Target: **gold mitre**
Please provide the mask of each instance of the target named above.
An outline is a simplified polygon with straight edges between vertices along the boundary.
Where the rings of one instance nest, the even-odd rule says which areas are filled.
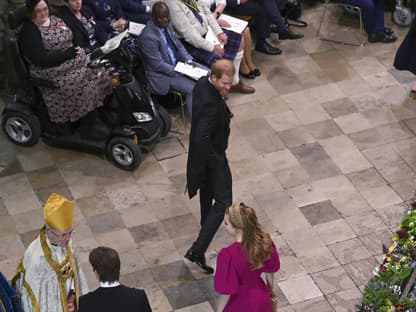
[[[74,204],[63,196],[55,193],[52,193],[47,200],[44,207],[44,219],[47,226],[52,229],[60,232],[64,232],[72,229],[73,221],[73,214]]]

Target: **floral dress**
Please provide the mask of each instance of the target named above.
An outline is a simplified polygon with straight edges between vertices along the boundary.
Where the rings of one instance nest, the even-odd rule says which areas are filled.
[[[111,79],[108,70],[103,68],[93,69],[86,66],[90,58],[83,52],[74,58],[67,60],[59,65],[54,67],[42,67],[31,65],[30,70],[32,77],[46,79],[54,82],[59,85],[59,89],[41,87],[42,95],[50,117],[51,121],[56,123],[73,122],[90,112],[103,105],[103,101],[106,96],[112,92]],[[38,26],[44,47],[46,51],[55,52],[64,51],[72,46],[72,33],[68,26],[59,18],[55,16],[50,16],[51,23],[49,27]]]

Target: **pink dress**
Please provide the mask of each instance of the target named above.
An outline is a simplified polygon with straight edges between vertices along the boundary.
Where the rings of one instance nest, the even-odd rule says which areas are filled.
[[[278,271],[280,267],[280,260],[276,248],[273,243],[273,248],[271,257],[267,260],[261,268],[253,271],[250,266],[246,253],[240,251],[241,243],[236,242],[228,247],[221,250],[218,256],[216,271],[214,278],[214,286],[217,293],[231,296],[224,310],[226,312],[242,312],[246,311],[255,312],[272,312],[272,306],[270,301],[268,289],[263,280],[260,276],[262,272],[269,273]]]

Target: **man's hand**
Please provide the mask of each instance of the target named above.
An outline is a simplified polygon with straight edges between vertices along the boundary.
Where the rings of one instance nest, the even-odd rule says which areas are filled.
[[[121,32],[125,29],[127,22],[125,19],[121,18],[120,18],[111,25],[114,30]]]
[[[228,22],[222,19],[218,19],[217,21],[219,25],[223,28],[227,28],[231,26]]]
[[[222,33],[217,36],[218,40],[224,44],[225,46],[227,43],[227,39],[228,41],[227,35],[224,33]]]
[[[224,55],[224,49],[218,44],[214,46],[214,50],[213,52],[217,54],[221,57],[225,56]]]

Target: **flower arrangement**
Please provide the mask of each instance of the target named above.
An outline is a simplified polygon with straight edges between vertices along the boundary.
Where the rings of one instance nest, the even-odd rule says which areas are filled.
[[[416,268],[416,201],[408,211],[398,230],[391,238],[392,244],[388,247],[383,244],[383,250],[385,256],[381,265],[373,271],[374,277],[370,279],[368,283],[364,289],[362,305],[357,308],[358,312],[396,312],[400,311],[407,312],[416,312],[416,285],[411,285],[406,291],[406,296],[401,296],[404,290],[414,269]],[[411,279],[410,282],[415,283]]]

